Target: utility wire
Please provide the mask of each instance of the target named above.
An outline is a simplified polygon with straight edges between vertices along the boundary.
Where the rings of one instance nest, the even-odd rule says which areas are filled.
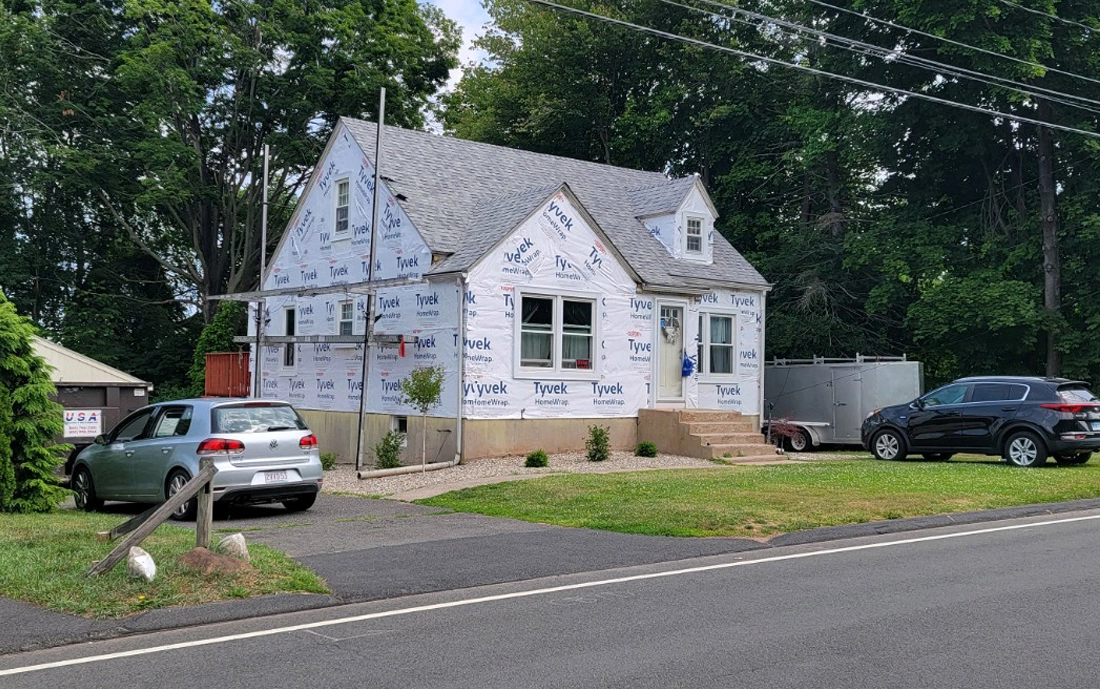
[[[866,56],[913,66],[931,71],[1006,89],[1037,99],[1044,99],[1100,115],[1100,109],[1073,102],[1078,101],[1100,106],[1100,101],[1032,85],[993,75],[936,61],[805,26],[797,23],[749,11],[714,0],[697,0],[705,4],[729,10],[732,14],[710,11],[671,0],[659,0],[663,3],[760,28],[757,24],[737,16],[744,15],[752,19],[773,24],[785,35],[805,34],[824,40],[826,44]]]
[[[1035,62],[1011,56],[919,30],[892,22],[887,20],[879,19],[864,13],[830,4],[821,0],[806,0],[811,3],[825,8],[855,16],[871,22],[891,27],[906,32],[930,38],[980,53],[1004,59],[1028,66],[1090,82],[1096,84],[1100,84],[1100,80],[1048,66]]]
[[[1067,19],[1039,10],[1030,8],[1010,0],[997,0],[1001,3],[1029,13],[1049,18],[1066,24],[1075,26],[1084,29],[1090,33],[1097,33],[1097,29],[1076,21]]]
[[[626,28],[701,47],[731,54],[752,60],[793,69],[866,87],[879,91],[901,95],[1014,121],[1082,135],[1089,138],[1100,139],[1100,133],[1085,130],[968,104],[961,103],[944,98],[884,85],[826,71],[744,51],[622,20],[563,5],[547,0],[526,0],[529,2]]]

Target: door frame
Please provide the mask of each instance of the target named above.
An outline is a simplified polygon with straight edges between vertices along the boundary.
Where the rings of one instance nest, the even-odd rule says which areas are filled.
[[[682,356],[686,351],[686,326],[689,315],[689,303],[687,299],[677,298],[654,297],[653,342],[654,353],[651,370],[652,383],[651,400],[651,408],[659,407],[682,408],[686,406],[687,397],[686,390],[686,381],[681,376],[681,389],[679,397],[662,397],[660,393],[660,351],[662,339],[660,329],[660,313],[663,306],[677,307],[681,309],[681,330]]]

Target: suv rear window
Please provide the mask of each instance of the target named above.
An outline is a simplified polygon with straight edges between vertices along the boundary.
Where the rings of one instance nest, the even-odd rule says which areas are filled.
[[[1079,386],[1073,387],[1060,387],[1057,391],[1057,395],[1062,402],[1069,403],[1089,403],[1100,402],[1100,401],[1087,387]]]
[[[240,406],[220,406],[213,409],[212,426],[214,433],[256,433],[277,430],[307,430],[307,425],[290,405],[242,405]]]

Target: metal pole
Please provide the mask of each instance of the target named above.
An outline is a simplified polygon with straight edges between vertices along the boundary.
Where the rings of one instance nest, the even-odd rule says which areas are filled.
[[[261,215],[260,272],[258,284],[259,291],[263,292],[266,266],[267,226],[269,195],[268,181],[269,177],[269,145],[265,143],[263,151],[263,193]],[[257,301],[256,332],[256,349],[254,356],[253,368],[255,372],[254,398],[262,398],[262,355],[263,347],[262,343],[266,300]]]
[[[378,228],[380,213],[379,207],[381,176],[381,155],[386,92],[384,87],[381,87],[377,122],[376,143],[374,161],[374,183],[372,205],[371,237],[369,255],[368,278],[368,288],[375,280],[375,265],[379,235]],[[360,471],[363,465],[364,445],[363,441],[365,410],[365,400],[367,395],[371,336],[374,324],[373,319],[375,296],[373,288],[368,292],[365,319],[362,371],[356,453],[356,470]]]

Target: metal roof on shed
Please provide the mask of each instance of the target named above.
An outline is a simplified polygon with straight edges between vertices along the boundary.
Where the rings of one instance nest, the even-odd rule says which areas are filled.
[[[153,387],[150,383],[48,340],[34,336],[32,345],[36,353],[44,359],[53,368],[52,379],[55,385],[72,385],[87,384],[136,386]]]

